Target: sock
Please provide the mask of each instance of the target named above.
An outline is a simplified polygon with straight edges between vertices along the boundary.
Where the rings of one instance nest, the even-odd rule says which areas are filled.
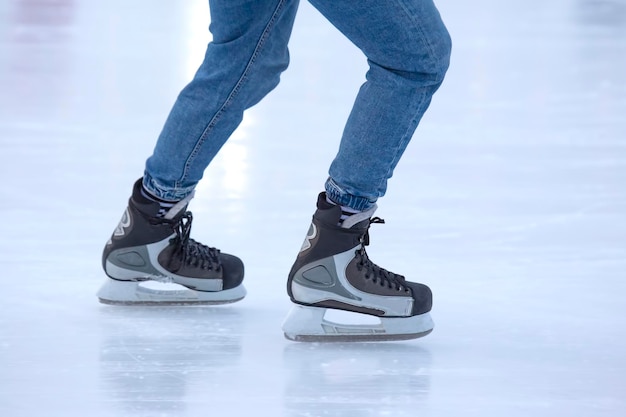
[[[362,212],[346,206],[340,206],[342,211],[342,213],[338,225],[341,225],[343,222],[345,220],[352,215],[358,213]],[[327,197],[326,196],[326,201],[330,204],[335,205],[339,205]]]
[[[171,208],[178,203],[174,201],[168,201],[162,200],[154,196],[150,193],[142,186],[141,189],[141,196],[150,201],[159,203],[160,207],[158,212],[156,216],[160,218],[164,217]]]

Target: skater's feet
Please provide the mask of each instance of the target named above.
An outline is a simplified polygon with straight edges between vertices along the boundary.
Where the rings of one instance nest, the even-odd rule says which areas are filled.
[[[407,281],[403,276],[383,269],[371,261],[364,247],[369,244],[369,226],[374,223],[383,223],[381,219],[372,217],[376,207],[365,212],[353,214],[342,221],[342,208],[328,202],[324,192],[318,198],[317,208],[307,236],[289,275],[287,290],[292,301],[301,306],[294,309],[283,327],[286,337],[295,340],[316,340],[320,339],[349,340],[410,339],[428,334],[433,326],[429,314],[432,304],[432,293],[426,285]],[[327,308],[343,310],[380,317],[382,324],[372,327],[341,325],[323,320],[323,314]],[[309,324],[304,317],[308,315]]]
[[[242,261],[238,258],[202,244],[190,238],[192,215],[186,209],[189,198],[176,204],[162,204],[147,196],[139,179],[135,185],[127,208],[118,226],[104,248],[102,260],[104,270],[110,278],[98,294],[102,302],[114,304],[209,304],[233,302],[241,299],[246,295],[243,286],[244,267]],[[147,280],[171,282],[181,285],[187,289],[182,291],[155,291],[139,287],[138,283]]]

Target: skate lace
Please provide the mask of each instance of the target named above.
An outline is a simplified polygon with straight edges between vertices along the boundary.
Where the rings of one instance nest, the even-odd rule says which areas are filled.
[[[409,289],[406,285],[406,281],[404,276],[397,274],[380,267],[371,261],[364,247],[369,245],[369,227],[373,224],[385,224],[384,220],[378,217],[373,217],[370,220],[367,230],[361,238],[361,246],[356,252],[358,260],[357,265],[357,269],[361,271],[365,270],[365,279],[372,280],[373,283],[378,284],[382,287],[386,287],[390,289],[394,289],[400,292],[403,291],[408,293]]]
[[[172,272],[176,272],[185,265],[208,270],[220,271],[222,267],[219,257],[220,251],[215,248],[207,246],[190,238],[191,227],[193,218],[192,213],[187,211],[179,218],[175,220],[169,220],[161,219],[163,222],[172,224],[176,233],[176,237],[172,238],[170,242],[175,248],[170,259],[168,267],[172,268]]]

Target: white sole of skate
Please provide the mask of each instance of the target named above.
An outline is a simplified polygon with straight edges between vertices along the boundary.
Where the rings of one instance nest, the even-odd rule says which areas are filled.
[[[246,289],[241,285],[232,289],[212,292],[198,291],[190,289],[174,283],[159,283],[152,281],[121,281],[108,278],[97,293],[100,303],[116,305],[151,305],[155,306],[168,305],[211,305],[231,303],[241,300],[246,296]],[[156,286],[160,288],[150,288],[146,285]]]
[[[433,330],[434,324],[429,313],[408,317],[376,317],[379,322],[375,324],[346,324],[338,323],[325,319],[326,308],[304,306],[300,305],[294,305],[285,320],[282,327],[285,337],[289,340],[301,342],[358,342],[381,341],[392,341],[416,339],[427,335]]]

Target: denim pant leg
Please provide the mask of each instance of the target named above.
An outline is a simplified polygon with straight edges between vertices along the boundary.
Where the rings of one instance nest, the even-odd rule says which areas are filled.
[[[256,104],[279,83],[280,73],[287,68],[289,61],[287,46],[298,6],[298,0],[210,0],[211,23],[210,28],[213,37],[208,46],[204,60],[193,79],[180,93],[168,117],[156,144],[153,154],[147,161],[144,176],[144,186],[157,197],[173,201],[180,200],[190,194],[203,175],[205,169],[242,120],[244,110]]]
[[[433,95],[440,85],[448,68],[451,48],[450,37],[432,0],[360,0],[356,1],[336,0],[309,0],[325,17],[366,54],[369,65],[366,80],[359,92],[344,130],[338,153],[331,165],[325,188],[330,198],[336,202],[360,210],[369,208],[386,192],[387,182],[409,142]]]

